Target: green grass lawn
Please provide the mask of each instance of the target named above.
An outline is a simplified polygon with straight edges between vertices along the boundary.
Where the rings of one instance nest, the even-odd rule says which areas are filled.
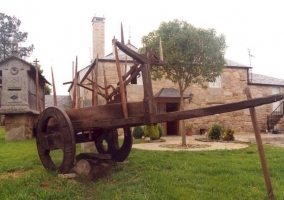
[[[69,179],[69,180],[58,178],[56,173],[50,172],[45,170],[42,165],[37,154],[35,139],[15,142],[5,142],[4,135],[4,129],[0,127],[0,199],[21,199],[25,200],[30,199],[96,199],[100,200],[135,199],[161,199],[165,200],[196,199],[217,199],[230,199],[234,200],[239,199],[268,199],[258,153],[256,145],[250,145],[249,148],[237,150],[222,150],[193,152],[185,151],[177,152],[167,151],[166,152],[139,150],[133,149],[125,164],[118,165],[106,173],[102,174],[93,180],[89,180],[82,178]],[[276,199],[283,199],[284,195],[284,161],[283,148],[265,146],[266,156]]]

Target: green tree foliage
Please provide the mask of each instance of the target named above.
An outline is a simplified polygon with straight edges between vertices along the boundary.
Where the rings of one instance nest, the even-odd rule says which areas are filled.
[[[219,140],[222,134],[222,129],[221,125],[220,125],[216,123],[212,125],[208,132],[208,135],[210,139]]]
[[[234,134],[234,130],[229,128],[230,129],[225,130],[222,135],[223,140],[230,141],[234,141],[235,139]]]
[[[134,138],[137,139],[141,139],[143,135],[143,131],[142,127],[138,126],[134,127],[134,128],[132,132]]]
[[[178,85],[180,93],[180,110],[184,110],[184,105],[183,96],[186,89],[192,84],[200,84],[205,87],[206,87],[205,83],[215,81],[216,77],[220,75],[225,64],[224,56],[226,47],[225,36],[223,35],[217,36],[215,29],[208,29],[196,28],[185,21],[174,20],[169,22],[163,22],[157,30],[150,32],[147,36],[143,36],[142,41],[144,47],[146,46],[151,48],[157,55],[159,51],[159,42],[161,38],[163,46],[163,52],[164,60],[168,63],[164,66],[158,66],[152,67],[152,77],[154,80],[163,78],[163,77],[170,80]],[[186,146],[186,141],[184,127],[184,123],[180,127],[182,138],[182,144]]]
[[[21,21],[14,16],[13,17],[3,14],[5,13],[0,13],[0,60],[2,60],[8,57],[11,53],[11,45],[14,38],[15,36],[19,44],[23,43],[27,40],[28,34],[27,32],[23,32],[19,31],[19,28],[21,24]],[[30,45],[32,46],[24,47],[19,47],[19,56],[24,59],[30,56],[34,49],[34,45]]]
[[[143,128],[144,136],[146,137],[150,137],[151,140],[156,140],[160,138],[159,129],[157,124],[155,125],[145,125]]]
[[[45,90],[45,95],[50,95],[52,91],[52,90],[48,84],[45,84],[45,88],[44,92]],[[38,70],[40,74],[43,74],[43,69],[42,69],[40,64],[37,64]]]
[[[162,125],[161,124],[161,123],[156,124],[158,125],[159,134],[159,138],[161,138],[164,134],[164,130]]]

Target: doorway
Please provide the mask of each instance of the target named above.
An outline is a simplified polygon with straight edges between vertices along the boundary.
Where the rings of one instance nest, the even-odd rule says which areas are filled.
[[[277,94],[281,93],[280,92],[280,87],[272,87],[272,95]],[[272,111],[273,111],[278,108],[279,109],[281,109],[277,107],[279,106],[281,102],[279,100],[278,102],[274,102],[272,105]]]
[[[179,121],[169,121],[171,122],[167,122],[161,123],[163,127],[164,131],[164,135],[178,135],[179,133]],[[177,103],[164,103],[160,102],[158,103],[157,104],[157,108],[158,114],[160,114],[165,113],[178,111],[179,107],[179,104]]]

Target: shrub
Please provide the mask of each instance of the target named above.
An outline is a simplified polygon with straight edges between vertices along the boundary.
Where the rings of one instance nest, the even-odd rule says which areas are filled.
[[[151,140],[154,140],[159,139],[159,132],[158,125],[149,125],[151,126],[145,125],[143,128],[144,136],[146,137],[150,137]]]
[[[163,136],[164,134],[163,126],[159,123],[157,124],[158,126],[159,134],[159,138]]]
[[[227,129],[227,130],[223,132],[222,138],[227,141],[234,141],[235,139],[234,134],[234,130],[232,129]]]
[[[221,136],[222,132],[222,128],[221,125],[217,124],[213,124],[209,130],[208,133],[208,137],[211,139],[219,140]]]
[[[133,130],[132,134],[133,132],[133,137],[136,139],[141,139],[143,135],[143,131],[142,127],[138,126],[136,128],[135,126]]]
[[[192,131],[194,127],[194,125],[192,124],[187,125],[185,128],[187,131]]]

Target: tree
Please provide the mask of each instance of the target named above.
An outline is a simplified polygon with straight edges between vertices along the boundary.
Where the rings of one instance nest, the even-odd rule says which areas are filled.
[[[26,41],[28,36],[28,33],[19,31],[19,27],[21,23],[21,21],[14,16],[13,17],[3,14],[5,13],[0,13],[0,61],[8,57],[11,53],[11,45],[14,38],[14,37],[17,39],[18,43],[22,43]],[[32,46],[24,47],[19,47],[19,56],[24,59],[30,56],[34,49],[34,45],[30,45]]]
[[[45,95],[50,95],[52,91],[52,90],[48,84],[45,84],[45,91],[44,89]],[[43,74],[43,69],[42,69],[40,64],[37,63],[38,71],[40,74]]]
[[[158,54],[160,40],[162,41],[163,47],[163,55],[167,64],[164,66],[156,66],[151,69],[153,80],[164,78],[168,79],[177,84],[180,92],[180,110],[184,110],[184,102],[183,98],[185,90],[192,84],[200,84],[205,87],[205,82],[211,82],[215,81],[216,77],[220,75],[225,64],[224,56],[226,47],[225,36],[223,35],[217,36],[215,29],[208,29],[196,28],[185,21],[174,20],[169,22],[163,22],[157,30],[150,32],[147,36],[143,36],[142,39],[143,46],[149,46],[154,52]],[[186,145],[186,140],[184,128],[184,123],[183,121],[180,128],[182,137],[182,145]]]

